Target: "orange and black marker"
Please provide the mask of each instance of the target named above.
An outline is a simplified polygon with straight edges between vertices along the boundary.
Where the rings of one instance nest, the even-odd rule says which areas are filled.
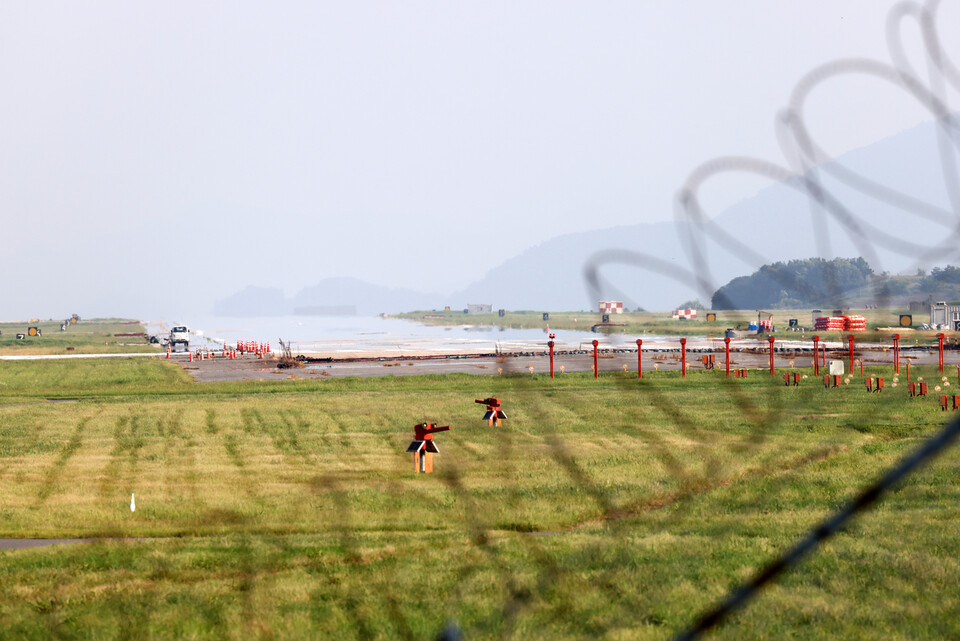
[[[477,403],[486,405],[486,411],[483,417],[483,420],[487,420],[489,425],[492,426],[496,425],[498,427],[502,426],[501,419],[506,419],[507,417],[501,408],[501,400],[498,398],[489,397],[489,398],[474,400]]]
[[[415,473],[432,473],[432,455],[439,452],[433,440],[433,434],[439,432],[450,430],[451,426],[440,426],[425,422],[414,426],[415,434],[415,438],[408,447],[406,451],[414,453]]]

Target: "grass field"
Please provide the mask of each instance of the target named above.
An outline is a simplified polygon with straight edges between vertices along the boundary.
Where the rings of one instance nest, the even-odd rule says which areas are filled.
[[[35,354],[51,355],[62,354],[125,353],[159,351],[159,347],[149,344],[146,337],[130,336],[116,336],[116,334],[129,334],[144,333],[144,326],[138,321],[131,321],[120,319],[82,320],[75,324],[69,324],[64,332],[60,329],[62,321],[46,321],[0,322],[0,355]],[[36,327],[41,331],[39,336],[29,336],[28,327]],[[17,339],[16,334],[25,334],[24,339]]]
[[[648,373],[641,382],[628,375],[582,376],[451,376],[198,384],[169,362],[119,359],[113,362],[6,362],[0,370],[0,537],[139,537],[0,553],[0,635],[12,638],[256,638],[429,639],[454,620],[466,638],[667,639],[938,428],[945,418],[934,399],[910,399],[902,387],[868,395],[857,378],[849,387],[827,390],[811,376],[797,389],[754,371],[747,380],[726,379],[718,372]],[[711,638],[948,638],[960,635],[960,452],[948,451],[731,620]],[[440,450],[434,475],[414,475],[411,455],[404,453],[415,423],[426,420],[454,426],[436,437]],[[509,417],[502,428],[487,427],[475,398],[499,396]],[[939,378],[931,367],[920,372],[929,382]],[[138,510],[128,509],[134,491]]]

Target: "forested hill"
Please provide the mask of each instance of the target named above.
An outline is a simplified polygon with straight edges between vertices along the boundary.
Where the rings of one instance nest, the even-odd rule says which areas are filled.
[[[735,278],[715,292],[712,298],[712,308],[716,310],[733,309],[755,309],[801,307],[837,302],[837,298],[844,292],[861,288],[869,283],[874,271],[864,259],[859,257],[853,259],[839,258],[828,261],[820,258],[794,260],[765,265],[751,275]]]

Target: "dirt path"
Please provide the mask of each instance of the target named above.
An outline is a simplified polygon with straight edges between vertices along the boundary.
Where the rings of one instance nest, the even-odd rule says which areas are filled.
[[[77,539],[0,539],[0,550],[13,550],[48,546],[61,544],[82,543],[88,543],[97,541],[99,539],[93,539],[79,538]]]

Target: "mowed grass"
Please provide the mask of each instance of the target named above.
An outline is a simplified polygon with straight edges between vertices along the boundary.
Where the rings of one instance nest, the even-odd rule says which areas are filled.
[[[77,324],[68,324],[65,331],[60,330],[62,321],[49,320],[34,322],[0,322],[0,355],[17,355],[21,354],[40,355],[76,354],[128,353],[161,351],[158,345],[150,345],[146,336],[116,336],[116,334],[134,334],[146,332],[141,322],[119,319],[80,320]],[[40,331],[40,336],[29,336],[28,327],[37,327]],[[16,338],[17,334],[25,334],[23,339]]]
[[[945,417],[934,398],[910,399],[902,387],[868,395],[857,378],[849,387],[827,390],[811,376],[797,389],[755,371],[745,380],[725,379],[720,372],[648,373],[641,382],[620,373],[591,376],[448,376],[213,384],[193,384],[172,363],[128,360],[98,363],[5,363],[0,370],[0,403],[37,402],[0,408],[0,537],[114,537],[95,543],[0,553],[0,629],[13,638],[434,638],[449,620],[463,628],[465,638],[667,639],[936,430]],[[950,638],[960,634],[960,546],[956,536],[960,513],[960,455],[951,449],[720,628],[714,638]],[[454,427],[436,438],[440,451],[433,475],[414,475],[412,455],[404,453],[415,423],[425,419]],[[508,418],[502,428],[487,427],[475,398],[502,397]],[[42,403],[46,398],[77,398],[75,403]],[[921,369],[927,381],[939,380],[933,369]],[[138,510],[128,509],[134,491]]]

